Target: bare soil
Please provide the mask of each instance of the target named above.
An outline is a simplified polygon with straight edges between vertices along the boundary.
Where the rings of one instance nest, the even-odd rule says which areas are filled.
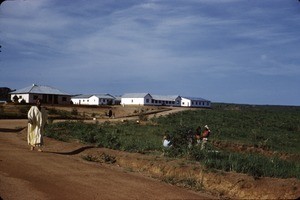
[[[82,199],[205,199],[214,197],[203,192],[197,192],[177,187],[143,175],[143,174],[128,170],[117,165],[112,165],[96,162],[89,162],[81,158],[82,154],[86,154],[84,145],[77,143],[66,143],[54,140],[49,138],[45,138],[46,145],[43,152],[34,151],[30,151],[26,141],[26,129],[19,132],[8,132],[7,129],[10,128],[14,131],[13,123],[17,126],[22,126],[27,121],[23,120],[0,120],[0,129],[2,128],[6,130],[0,133],[0,197],[5,200],[24,199],[73,199],[71,200]],[[89,151],[96,151],[99,149],[90,149]]]
[[[66,143],[54,140],[50,138],[45,138],[44,152],[30,151],[26,141],[27,120],[0,120],[0,197],[4,199],[211,199],[215,198],[220,199],[296,199],[300,197],[300,183],[299,179],[255,178],[247,175],[235,173],[227,173],[219,171],[210,171],[203,169],[199,163],[181,159],[171,159],[155,152],[150,155],[131,153],[102,148],[96,148],[92,146],[86,146],[75,141]],[[133,119],[139,119],[134,114],[137,108],[113,108],[117,117],[108,119],[103,115],[95,120],[101,121],[111,121]],[[151,113],[150,117],[169,114],[175,112],[182,111],[182,109],[175,108],[164,112]],[[249,150],[250,147],[215,144],[221,148],[229,148],[239,150]],[[79,110],[90,115],[94,110]],[[264,149],[260,149],[258,153],[269,154]]]

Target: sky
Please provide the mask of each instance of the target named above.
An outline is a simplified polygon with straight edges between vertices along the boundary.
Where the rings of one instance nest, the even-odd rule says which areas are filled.
[[[129,0],[7,0],[0,5],[0,87],[8,87],[12,89],[20,89],[34,84],[51,86],[71,94],[92,94],[107,93],[120,96],[125,93],[147,93],[159,95],[178,95],[192,97],[200,97],[215,102],[267,105],[300,105],[300,1],[295,0]]]

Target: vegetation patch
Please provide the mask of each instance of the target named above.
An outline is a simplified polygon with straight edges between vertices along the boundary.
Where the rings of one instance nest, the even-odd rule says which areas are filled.
[[[72,139],[70,138],[78,139],[85,143],[92,143],[102,147],[131,152],[163,154],[171,158],[184,158],[191,161],[195,161],[199,162],[209,170],[218,170],[248,174],[254,177],[268,177],[289,178],[294,177],[300,179],[300,164],[299,160],[285,160],[278,157],[278,153],[299,155],[300,149],[299,145],[300,139],[300,107],[294,107],[253,106],[241,105],[233,105],[229,106],[221,104],[215,104],[213,110],[203,110],[187,111],[166,116],[154,118],[142,125],[135,122],[127,121],[123,123],[118,123],[88,124],[81,122],[67,122],[55,123],[48,126],[46,132],[47,136],[63,140]],[[212,132],[207,146],[205,150],[201,150],[198,146],[193,145],[189,146],[188,137],[199,126],[204,126],[205,124],[209,125]],[[223,145],[213,145],[216,144],[236,144],[266,151],[274,153],[268,155],[240,150],[228,149]],[[162,137],[167,131],[170,136],[173,144],[171,148],[166,149],[162,148]]]

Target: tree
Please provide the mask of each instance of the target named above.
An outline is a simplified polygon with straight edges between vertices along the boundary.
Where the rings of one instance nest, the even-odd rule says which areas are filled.
[[[16,94],[13,98],[13,102],[16,103],[20,103],[18,101],[19,99]]]

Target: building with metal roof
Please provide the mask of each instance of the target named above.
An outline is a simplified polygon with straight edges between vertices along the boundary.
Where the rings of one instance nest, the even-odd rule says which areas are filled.
[[[151,100],[152,100],[152,96],[148,93],[127,93],[123,95],[122,94],[121,101],[121,105],[125,106],[126,105],[152,105]]]
[[[121,105],[125,106],[126,105],[150,105],[161,106],[159,105],[166,106],[173,106],[192,107],[197,107],[210,108],[212,103],[208,100],[198,97],[185,97],[177,95],[154,95],[147,93],[125,93],[121,98]]]
[[[112,95],[108,94],[89,94],[87,95],[81,95],[73,96],[71,99],[71,100],[73,104],[82,105],[111,105],[115,104],[115,102],[116,98]]]
[[[202,98],[196,97],[183,97],[182,95],[181,100],[181,106],[184,107],[201,107],[210,108],[211,106],[211,102],[208,100]]]
[[[17,90],[10,93],[12,102],[16,99],[20,102],[24,100],[27,103],[34,103],[37,98],[41,99],[43,103],[52,104],[70,104],[71,96],[71,95],[56,88],[48,86],[39,85],[33,84],[33,85],[20,89]]]
[[[181,99],[180,96],[176,95],[152,95],[152,99],[151,102],[153,105],[157,105],[174,106],[180,106]]]

